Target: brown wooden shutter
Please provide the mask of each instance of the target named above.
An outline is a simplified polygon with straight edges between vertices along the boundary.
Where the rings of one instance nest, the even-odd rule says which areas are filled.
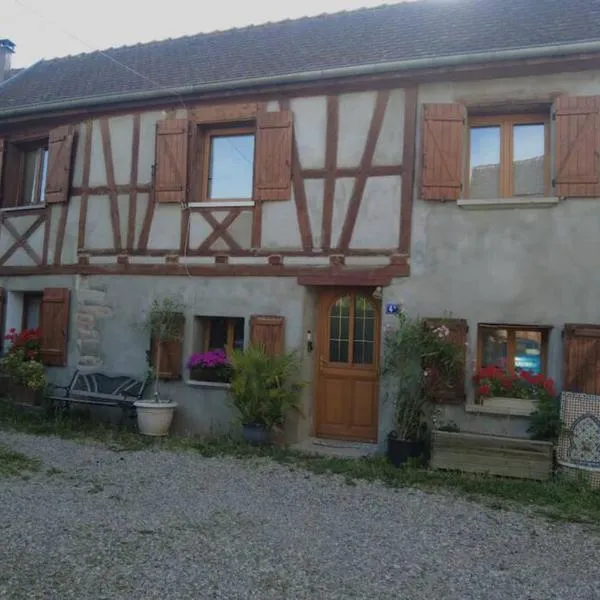
[[[184,203],[187,199],[187,189],[188,149],[190,125],[188,119],[168,119],[157,122],[154,183],[155,197],[156,201],[162,203]]]
[[[251,317],[250,332],[250,342],[252,345],[263,346],[266,353],[270,355],[277,355],[283,353],[285,349],[284,328],[285,318],[280,316],[269,316],[255,315]]]
[[[564,360],[563,390],[568,391],[592,394],[600,394],[600,325],[566,324],[564,328]]]
[[[66,366],[67,362],[69,311],[69,289],[63,288],[45,288],[43,294],[41,308],[40,325],[42,344],[41,357],[44,364],[50,366]]]
[[[600,197],[600,96],[577,97],[561,96],[556,100],[554,108],[556,148],[555,152],[555,193],[561,197]]]
[[[454,383],[451,388],[435,395],[438,403],[458,404],[462,403],[466,400],[465,388],[466,366],[466,348],[468,332],[468,328],[467,321],[463,319],[447,318],[426,318],[425,325],[433,329],[442,326],[446,326],[449,330],[448,340],[457,346],[461,363]]]
[[[49,136],[47,177],[46,181],[45,198],[45,203],[63,203],[68,201],[70,184],[74,136],[74,129],[70,126],[62,126],[51,131]]]
[[[185,318],[181,313],[181,326],[179,338],[160,342],[160,363],[157,368],[156,362],[157,358],[157,339],[151,339],[150,356],[150,363],[155,369],[159,378],[163,380],[179,380],[182,376],[182,362],[183,334]]]
[[[444,104],[425,104],[423,108],[423,128],[421,182],[421,197],[426,200],[456,200],[461,196],[463,173],[463,151],[465,131],[465,108],[462,104],[448,103]]]
[[[287,110],[276,112],[260,112],[257,119],[255,163],[254,199],[261,201],[289,200],[290,196],[292,169],[292,155],[293,123],[292,112]]]

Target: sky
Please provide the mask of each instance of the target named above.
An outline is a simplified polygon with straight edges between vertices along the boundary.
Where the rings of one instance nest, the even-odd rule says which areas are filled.
[[[393,3],[399,0],[298,0],[278,2],[273,0],[168,0],[164,3],[151,0],[103,0],[91,2],[87,0],[0,0],[0,39],[9,38],[16,44],[16,52],[11,59],[13,67],[25,67],[43,58],[51,58],[111,47],[211,31],[300,17]]]

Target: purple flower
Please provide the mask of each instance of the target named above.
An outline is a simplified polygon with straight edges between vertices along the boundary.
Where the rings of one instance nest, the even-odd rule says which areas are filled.
[[[224,350],[213,350],[206,352],[192,354],[188,360],[187,367],[189,369],[196,367],[213,368],[225,366],[229,366],[229,361]]]

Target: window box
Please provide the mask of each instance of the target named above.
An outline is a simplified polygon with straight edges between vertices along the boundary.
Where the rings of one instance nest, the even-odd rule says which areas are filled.
[[[229,383],[231,379],[232,373],[231,367],[226,366],[212,367],[196,366],[191,368],[190,369],[190,380],[202,382],[225,383]]]
[[[518,416],[529,417],[535,411],[537,404],[537,400],[508,397],[503,397],[497,396],[483,399],[480,404],[467,404],[465,408],[466,412],[481,414],[488,414],[506,416]]]

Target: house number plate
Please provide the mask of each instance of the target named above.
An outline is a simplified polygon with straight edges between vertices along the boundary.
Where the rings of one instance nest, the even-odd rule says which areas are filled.
[[[400,305],[398,304],[386,304],[386,311],[385,309],[386,314],[398,314],[400,311]]]

